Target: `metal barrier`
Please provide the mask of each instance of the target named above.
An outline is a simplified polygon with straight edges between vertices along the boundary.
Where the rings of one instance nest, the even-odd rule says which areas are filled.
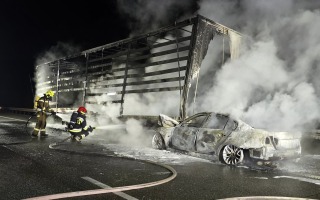
[[[1,107],[1,111],[9,112],[13,113],[20,114],[30,115],[36,112],[36,110],[35,109],[21,108],[5,107]]]
[[[157,126],[158,116],[149,116],[131,115],[123,115],[118,117],[119,120],[124,122],[128,120],[129,119],[135,119],[142,122],[142,125],[149,127]],[[2,112],[6,112],[18,114],[27,115],[31,115],[35,113],[36,111],[35,109],[23,108],[5,107],[0,107],[0,111]],[[73,112],[73,110],[70,110],[66,111],[61,111],[61,113],[66,113]],[[91,113],[91,115],[96,116],[96,114],[95,113]]]

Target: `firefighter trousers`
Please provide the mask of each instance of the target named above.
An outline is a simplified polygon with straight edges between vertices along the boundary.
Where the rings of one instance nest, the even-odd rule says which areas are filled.
[[[37,113],[37,120],[36,125],[33,131],[32,135],[37,136],[40,131],[40,135],[45,135],[46,133],[46,124],[47,114],[44,112],[40,111],[38,112]]]

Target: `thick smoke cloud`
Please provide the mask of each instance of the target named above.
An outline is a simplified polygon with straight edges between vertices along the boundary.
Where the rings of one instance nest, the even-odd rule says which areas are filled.
[[[61,58],[63,58],[70,55],[73,55],[80,52],[80,47],[77,45],[72,44],[68,43],[58,42],[57,45],[53,46],[47,50],[37,56],[35,63],[36,68],[34,76],[34,80],[36,84],[36,95],[41,96],[42,96],[43,92],[44,91],[39,91],[38,83],[42,83],[46,81],[47,76],[51,73],[49,68],[48,67],[44,67],[38,66],[49,62],[51,62]]]
[[[38,65],[43,64],[47,62],[51,62],[58,59],[63,58],[68,56],[73,55],[80,52],[80,46],[74,44],[61,42],[57,42],[57,44],[56,45],[51,47],[47,50],[44,51],[44,52],[37,56],[36,63],[34,64]]]
[[[201,1],[199,13],[205,16],[234,29],[244,34],[244,38],[252,42],[239,59],[234,61],[229,61],[219,69],[215,75],[212,87],[200,97],[201,110],[210,110],[230,113],[250,123],[254,126],[275,130],[302,130],[315,128],[316,122],[320,117],[320,107],[318,99],[320,94],[319,87],[319,72],[320,60],[318,54],[320,46],[320,24],[315,22],[320,21],[320,16],[319,7],[320,2],[288,1],[265,1],[261,0],[255,1],[250,0],[242,1],[211,1]],[[213,68],[212,62],[206,61],[203,70]],[[209,77],[201,77],[205,79]]]
[[[129,28],[132,30],[131,35],[143,34],[147,32],[156,30],[157,28],[169,25],[182,18],[191,16],[195,13],[198,8],[197,0],[162,0],[161,2],[157,0],[133,0],[129,1],[123,0],[119,0],[118,3],[119,12],[123,14],[127,18]]]

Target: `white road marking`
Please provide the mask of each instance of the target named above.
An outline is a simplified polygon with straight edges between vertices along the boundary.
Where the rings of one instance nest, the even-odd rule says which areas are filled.
[[[260,179],[267,180],[269,178],[265,177],[249,177],[251,178]]]
[[[320,185],[320,181],[315,179],[309,178],[300,177],[288,176],[276,176],[273,178],[285,178],[294,179],[306,182],[313,183],[315,184]],[[317,176],[316,176],[312,178],[317,178]]]
[[[100,182],[96,180],[89,177],[81,177],[84,179],[100,187],[106,189],[108,189],[113,188]],[[117,192],[113,193],[125,199],[130,200],[138,200],[138,199],[126,194],[122,192]]]
[[[17,121],[21,121],[26,122],[28,120],[22,120],[8,117],[0,116],[2,118],[9,119]]]

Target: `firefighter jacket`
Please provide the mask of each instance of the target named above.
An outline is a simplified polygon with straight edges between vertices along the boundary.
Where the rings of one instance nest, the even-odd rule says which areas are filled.
[[[69,125],[69,131],[72,133],[79,133],[83,131],[93,132],[92,131],[92,127],[87,125],[86,118],[87,117],[79,112],[73,112],[68,127]]]
[[[37,111],[46,112],[51,112],[51,110],[49,106],[49,98],[47,98],[44,94],[44,96],[39,98],[37,101]]]

